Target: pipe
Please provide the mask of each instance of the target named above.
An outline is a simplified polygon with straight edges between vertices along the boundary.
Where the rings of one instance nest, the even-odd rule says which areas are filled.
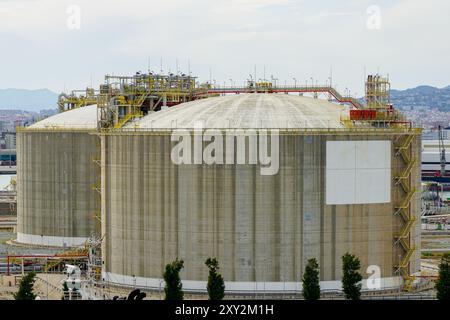
[[[58,97],[58,102],[57,102],[59,109],[60,112],[65,111],[64,106],[64,105],[61,100],[63,99],[61,98],[66,98],[66,99],[70,97],[67,94],[63,93],[61,93]]]
[[[6,256],[7,262],[7,275],[10,275],[10,262],[11,258],[15,258],[22,259],[22,271],[23,269],[23,260],[27,258],[32,258],[36,259],[43,258],[61,258],[59,259],[70,258],[74,259],[81,258],[86,258],[89,256],[86,254],[56,254],[54,255],[8,255]]]

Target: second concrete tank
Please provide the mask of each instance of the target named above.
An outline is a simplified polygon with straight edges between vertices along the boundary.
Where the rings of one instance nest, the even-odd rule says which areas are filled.
[[[18,213],[17,242],[22,243],[50,246],[75,246],[83,244],[85,240],[100,229],[100,193],[95,191],[100,182],[99,151],[99,139],[96,134],[97,122],[97,105],[93,105],[64,112],[43,120],[19,131],[17,136],[18,168],[17,194],[18,200]]]

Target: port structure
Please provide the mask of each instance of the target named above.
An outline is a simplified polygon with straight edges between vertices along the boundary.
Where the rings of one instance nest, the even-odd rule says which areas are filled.
[[[389,77],[383,77],[377,74],[375,75],[368,75],[367,80],[365,86],[365,98],[368,109],[384,109],[387,107],[392,106],[390,100],[390,86]]]
[[[328,100],[334,100],[339,103],[349,105],[351,109],[350,119],[342,119],[348,127],[371,125],[383,126],[404,125],[409,123],[395,110],[390,102],[390,85],[388,77],[383,77],[379,75],[368,75],[366,83],[366,104],[349,95],[341,95],[331,84],[321,85],[278,85],[268,81],[258,81],[251,80],[244,86],[217,86],[207,82],[202,84],[196,83],[196,77],[182,73],[171,74],[142,73],[138,72],[134,75],[122,76],[106,75],[104,83],[100,85],[99,89],[87,88],[83,90],[75,90],[68,94],[63,93],[59,96],[58,105],[61,112],[97,103],[98,109],[98,129],[119,129],[132,120],[143,116],[151,112],[173,106],[181,103],[199,99],[227,94],[254,93],[284,93],[313,94],[315,99],[321,94],[328,94]]]
[[[149,113],[185,102],[205,98],[227,94],[254,93],[284,93],[313,94],[315,99],[321,94],[328,94],[328,100],[333,100],[341,104],[350,105],[350,119],[341,119],[347,127],[360,126],[399,126],[411,124],[399,113],[395,111],[390,101],[390,84],[388,78],[377,75],[369,75],[366,82],[366,104],[349,95],[341,95],[331,84],[321,85],[276,85],[269,81],[248,81],[245,86],[216,86],[209,83],[197,84],[196,77],[182,73],[176,74],[137,73],[133,76],[122,76],[106,75],[104,83],[97,89],[75,90],[68,94],[61,93],[58,103],[61,112],[72,109],[96,103],[98,107],[98,129],[119,129],[134,119],[139,118]]]
[[[89,105],[96,104],[97,102],[97,97],[98,91],[89,87],[84,90],[74,90],[69,94],[61,93],[58,98],[58,103],[59,112],[61,112]]]
[[[119,129],[132,119],[138,118],[148,113],[195,99],[194,95],[195,85],[195,77],[184,74],[168,74],[168,75],[148,73],[144,75],[138,72],[134,75],[130,76],[122,76],[106,75],[104,84],[100,85],[99,89],[88,88],[85,90],[75,90],[68,94],[60,94],[58,101],[58,105],[61,112],[88,105],[97,104],[98,108],[98,129],[111,128]]]
[[[83,90],[74,90],[69,94],[63,93],[59,96],[58,103],[60,112],[94,104],[98,105],[98,129],[119,129],[132,120],[154,111],[169,107],[185,102],[225,94],[256,93],[312,93],[316,99],[319,94],[328,94],[328,100],[334,99],[341,104],[348,104],[354,109],[363,109],[363,104],[354,97],[341,95],[336,89],[329,85],[313,85],[299,86],[295,85],[275,86],[272,82],[264,81],[259,82],[251,81],[245,86],[220,87],[208,83],[198,84],[195,77],[181,73],[176,75],[172,74],[155,74],[151,73],[143,74],[138,72],[133,76],[122,76],[106,75],[104,83],[100,85],[99,89],[87,88]]]
[[[143,74],[137,73],[133,76],[115,76],[105,75],[105,84],[100,86],[100,97],[98,106],[100,110],[100,119],[99,128],[106,128],[113,127],[117,129],[122,127],[126,123],[135,118],[142,117],[143,115],[156,110],[192,100],[192,94],[195,87],[195,77],[183,74],[179,75],[169,74],[170,75],[151,74]]]

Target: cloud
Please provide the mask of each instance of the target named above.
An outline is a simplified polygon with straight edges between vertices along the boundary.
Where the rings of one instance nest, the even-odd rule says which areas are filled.
[[[411,0],[377,1],[381,14],[381,30],[367,30],[367,9],[374,2],[355,0],[332,1],[248,0],[198,0],[194,1],[176,0],[95,0],[13,0],[0,2],[0,34],[3,43],[9,43],[3,50],[1,87],[48,87],[54,90],[62,90],[63,86],[75,88],[89,84],[91,75],[96,83],[101,82],[104,73],[127,73],[146,69],[149,56],[153,69],[159,70],[160,57],[163,57],[164,70],[174,70],[176,58],[184,71],[190,58],[191,69],[203,79],[209,79],[209,68],[217,79],[244,79],[256,66],[281,79],[308,79],[312,76],[323,81],[328,77],[331,65],[339,85],[362,93],[364,67],[371,73],[380,67],[382,72],[391,74],[394,87],[412,86],[421,83],[443,86],[448,85],[450,45],[446,39],[450,24],[447,16],[450,11],[450,2],[443,0]],[[67,29],[67,8],[72,5],[79,6],[81,17],[80,30]]]

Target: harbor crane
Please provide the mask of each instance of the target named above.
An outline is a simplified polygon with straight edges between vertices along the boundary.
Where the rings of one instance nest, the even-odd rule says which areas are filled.
[[[440,163],[440,176],[445,176],[446,172],[446,153],[444,143],[444,135],[443,130],[441,125],[440,124],[438,128],[439,138],[439,143]]]

